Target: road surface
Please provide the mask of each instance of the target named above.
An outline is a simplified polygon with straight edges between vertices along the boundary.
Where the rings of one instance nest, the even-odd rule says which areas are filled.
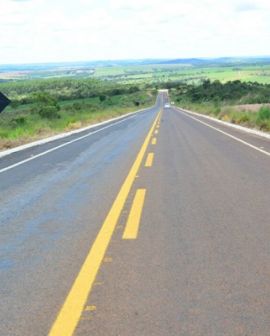
[[[56,335],[134,335],[138,336],[165,335],[270,335],[270,144],[269,140],[235,130],[173,108],[162,109],[168,98],[166,92],[161,92],[153,108],[76,135],[9,155],[0,159],[0,232],[1,236],[0,261],[1,302],[0,307],[0,329],[3,336]]]

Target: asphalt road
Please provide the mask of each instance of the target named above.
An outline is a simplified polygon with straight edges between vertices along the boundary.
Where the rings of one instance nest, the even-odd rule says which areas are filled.
[[[162,335],[246,335],[270,335],[270,319],[270,141],[232,129],[173,108],[161,109],[167,99],[166,94],[161,92],[155,107],[123,119],[87,132],[0,158],[0,291],[1,295],[0,314],[0,334],[4,336],[45,335],[132,335],[141,336]]]

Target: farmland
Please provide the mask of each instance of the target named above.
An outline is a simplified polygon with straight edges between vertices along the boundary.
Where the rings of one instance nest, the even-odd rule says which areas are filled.
[[[146,65],[148,66],[126,67],[106,68],[96,69],[96,70],[93,76],[100,79],[113,80],[122,83],[130,84],[135,83],[137,84],[142,83],[157,83],[171,81],[177,81],[195,83],[206,79],[217,80],[224,82],[236,80],[246,81],[255,81],[261,83],[270,83],[270,65],[249,66],[237,67],[194,67],[179,65]]]
[[[16,80],[46,78],[58,78],[62,77],[75,78],[88,78],[113,81],[118,83],[127,84],[147,84],[160,83],[170,81],[177,81],[195,83],[206,79],[217,80],[224,82],[236,80],[257,82],[260,83],[270,83],[270,58],[246,58],[240,59],[227,58],[223,59],[213,59],[209,60],[201,59],[171,60],[159,60],[137,61],[121,61],[87,62],[64,64],[48,64],[17,66],[0,66],[0,80],[4,81],[11,80]]]

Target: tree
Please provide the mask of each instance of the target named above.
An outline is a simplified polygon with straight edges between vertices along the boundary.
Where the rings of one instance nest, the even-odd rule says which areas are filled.
[[[49,94],[45,92],[40,92],[35,94],[34,93],[35,101],[35,109],[42,118],[52,119],[59,118],[58,112],[60,109],[60,107],[56,99]]]

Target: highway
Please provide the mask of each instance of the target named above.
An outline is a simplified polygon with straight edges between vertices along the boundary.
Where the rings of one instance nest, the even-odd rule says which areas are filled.
[[[246,133],[185,112],[175,107],[163,108],[168,99],[166,92],[160,92],[154,107],[96,127],[94,129],[8,155],[0,158],[0,281],[1,285],[0,334],[6,336],[130,335],[134,336],[197,335],[224,336],[270,335],[270,140]]]

